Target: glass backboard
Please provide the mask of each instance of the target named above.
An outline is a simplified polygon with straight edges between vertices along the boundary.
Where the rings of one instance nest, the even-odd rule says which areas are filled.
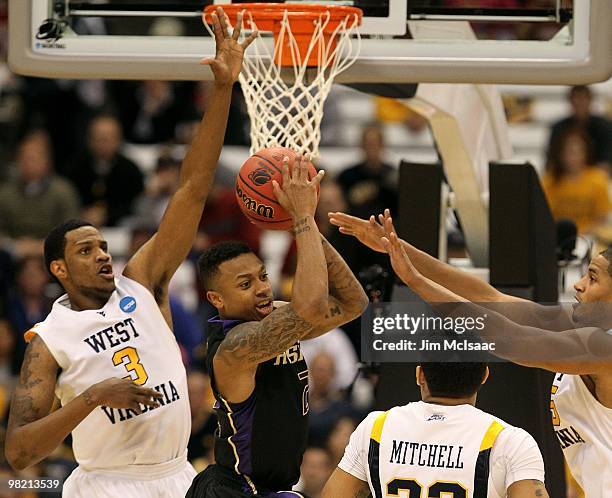
[[[612,47],[609,36],[612,19],[612,3],[608,0],[535,0],[522,8],[495,7],[508,3],[482,0],[329,0],[321,2],[308,2],[359,6],[364,12],[361,52],[358,62],[339,77],[338,83],[401,83],[430,82],[536,84],[586,84],[608,79],[612,73]],[[213,1],[193,0],[9,0],[9,63],[15,72],[28,75],[69,78],[179,79],[188,80],[212,78],[210,71],[198,65],[199,59],[214,54],[214,45],[200,21],[202,8]],[[272,44],[272,38],[263,34],[265,43]],[[214,0],[220,5],[232,0]]]

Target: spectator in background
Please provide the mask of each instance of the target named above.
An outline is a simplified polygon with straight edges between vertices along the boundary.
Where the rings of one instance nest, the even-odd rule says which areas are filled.
[[[8,297],[7,316],[11,324],[12,329],[15,334],[15,351],[13,359],[15,371],[18,371],[22,361],[26,346],[23,334],[37,323],[43,321],[51,310],[52,302],[52,297],[47,295],[49,281],[49,276],[44,266],[42,255],[28,256],[18,261],[15,270],[15,284]]]
[[[341,460],[343,456],[352,434],[358,425],[355,418],[347,416],[344,416],[336,420],[329,435],[327,442],[327,448],[331,458],[333,467],[335,468]]]
[[[384,139],[381,127],[377,124],[373,124],[364,128],[362,135],[363,161],[341,172],[337,179],[348,205],[348,213],[363,218],[369,218],[370,215],[384,212],[384,208],[389,208],[393,214],[397,209],[397,202],[398,190],[396,169],[389,164],[384,162]],[[348,247],[339,252],[346,258],[347,263],[355,275],[359,275],[361,271],[374,265],[379,265],[383,268],[390,268],[389,257],[385,254],[376,252],[361,244],[350,241],[350,237],[340,234],[340,240]],[[360,321],[355,320],[343,326],[358,352],[361,346]]]
[[[67,160],[75,153],[75,144],[83,144],[86,129],[85,124],[87,119],[95,109],[90,108],[88,103],[82,100],[82,96],[79,91],[79,84],[78,80],[51,79],[32,77],[22,77],[19,89],[24,107],[23,111],[25,128],[43,128],[49,132],[57,172],[62,175],[66,175]]]
[[[214,433],[217,427],[217,419],[214,414],[213,407],[215,401],[210,382],[210,378],[205,372],[198,370],[191,370],[187,376],[188,392],[190,404],[192,425],[191,430],[191,435],[188,444],[188,459],[198,472],[202,471],[210,464],[214,462]]]
[[[302,352],[307,364],[311,364],[318,354],[323,352],[335,357],[334,375],[332,379],[332,389],[342,391],[348,389],[354,381],[358,371],[357,364],[359,360],[351,342],[344,331],[340,328],[336,328],[325,334],[309,340],[300,342]]]
[[[238,83],[236,83],[233,88],[227,126],[224,141],[224,145],[250,145],[249,128],[250,121],[246,109],[246,105],[243,94]],[[201,116],[206,110],[213,83],[208,81],[201,81],[197,83],[194,96],[195,112],[192,116]],[[188,115],[185,120],[188,122],[194,121]]]
[[[115,226],[120,219],[131,214],[134,202],[143,189],[143,176],[139,168],[131,161],[121,154],[120,149],[123,141],[121,127],[116,117],[101,115],[92,120],[89,127],[87,148],[73,163],[69,171],[68,176],[75,184],[79,192],[85,211],[82,217],[95,225],[104,226]]]
[[[48,135],[43,131],[33,131],[24,137],[18,147],[16,157],[16,170],[13,176],[0,185],[0,234],[16,240],[16,253],[36,251],[42,253],[42,240],[50,229],[64,220],[77,216],[79,207],[78,195],[71,184],[53,173],[51,148]]]
[[[150,226],[154,227],[159,225],[171,197],[178,188],[180,180],[180,168],[182,160],[174,157],[169,153],[163,153],[158,159],[156,168],[149,178],[144,192],[136,202],[135,214],[137,219],[144,221]]]
[[[192,84],[153,80],[138,82],[114,82],[113,86],[118,115],[128,142],[142,144],[152,144],[169,142],[174,139],[176,126],[185,113],[185,109],[193,105],[190,101]]]
[[[13,260],[9,252],[1,247],[0,248],[0,317],[4,316],[6,308],[8,292],[12,284],[13,274]]]
[[[198,359],[197,352],[204,338],[203,331],[199,321],[194,313],[187,309],[179,299],[175,296],[170,296],[170,308],[172,317],[174,334],[181,350],[184,365],[189,368],[195,364]]]
[[[309,442],[315,445],[320,445],[324,444],[338,419],[344,417],[352,417],[356,415],[356,411],[343,397],[340,391],[334,386],[335,372],[335,357],[322,350],[312,360],[309,365]]]
[[[0,318],[0,420],[5,420],[9,405],[10,395],[17,379],[17,372],[14,366],[14,359],[15,337],[10,324],[7,320]]]
[[[364,154],[363,160],[359,163],[342,171],[338,176],[337,181],[341,188],[348,203],[350,214],[361,217],[366,217],[373,213],[382,213],[385,208],[390,208],[392,213],[396,212],[397,194],[397,170],[383,160],[384,150],[384,140],[382,129],[377,125],[370,125],[363,129],[361,146]]]
[[[5,56],[2,56],[0,64],[0,181],[4,180],[8,172],[8,167],[24,126],[26,117],[23,111],[25,105],[21,92],[23,88],[23,81],[10,71],[6,62]],[[3,40],[1,30],[0,32],[0,52],[6,47],[6,40]]]
[[[566,218],[570,219],[576,223],[579,233],[591,233],[604,223],[611,208],[609,197],[609,175],[603,170],[593,166],[589,137],[582,128],[568,128],[557,136],[556,142],[551,151],[551,155],[547,170],[542,180],[542,185],[553,214],[556,219]]]
[[[568,98],[572,108],[572,114],[554,124],[551,129],[548,151],[548,163],[554,160],[555,151],[559,146],[560,141],[567,130],[577,128],[581,128],[589,138],[593,146],[593,160],[592,164],[608,170],[612,165],[612,124],[608,118],[592,114],[592,93],[588,86],[575,86],[570,89]]]
[[[321,447],[312,446],[306,449],[303,456],[300,480],[294,489],[302,493],[310,498],[320,498],[322,490],[334,469],[332,465],[331,458],[327,450]]]
[[[215,182],[207,200],[200,223],[198,238],[196,242],[197,251],[220,242],[232,240],[240,240],[246,243],[255,254],[259,254],[261,242],[262,231],[243,214],[237,201],[234,188],[227,187]]]

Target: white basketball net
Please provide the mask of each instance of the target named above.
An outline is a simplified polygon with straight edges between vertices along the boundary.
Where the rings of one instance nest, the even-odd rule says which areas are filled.
[[[289,15],[285,10],[279,34],[275,42],[274,54],[270,53],[268,45],[260,38],[253,43],[253,54],[245,57],[242,72],[239,79],[244,94],[251,123],[251,154],[263,148],[278,146],[288,147],[302,154],[310,154],[313,159],[318,158],[321,135],[320,130],[324,103],[331,89],[334,78],[354,63],[359,55],[361,40],[358,29],[360,19],[355,15],[348,15],[331,34],[324,34],[330,19],[330,12],[323,12],[314,23],[314,30],[307,54],[302,60],[298,46],[291,29]],[[293,82],[286,82],[281,75],[282,66],[278,63],[286,44],[291,52],[293,63]],[[257,29],[253,16],[247,12],[245,25],[253,29]],[[317,67],[307,67],[308,57],[316,52]],[[335,48],[330,40],[337,40]]]

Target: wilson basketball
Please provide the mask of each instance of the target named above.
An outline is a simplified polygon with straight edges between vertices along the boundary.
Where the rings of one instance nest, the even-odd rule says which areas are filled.
[[[290,149],[282,147],[274,147],[260,150],[254,154],[242,165],[236,181],[236,197],[241,209],[251,222],[263,229],[276,230],[287,230],[292,227],[293,221],[287,211],[278,203],[273,189],[272,180],[276,180],[282,187],[282,179],[281,168],[284,157],[289,157],[289,169],[291,173],[293,163],[297,160],[297,154]],[[310,162],[309,167],[309,180],[318,174],[315,168]]]

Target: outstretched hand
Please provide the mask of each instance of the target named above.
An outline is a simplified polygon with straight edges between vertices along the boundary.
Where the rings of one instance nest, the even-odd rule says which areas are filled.
[[[413,264],[396,233],[390,216],[385,218],[381,215],[379,218],[381,221],[384,234],[380,239],[381,244],[389,255],[393,269],[399,278],[405,283],[409,285],[421,275]]]
[[[252,33],[243,41],[239,42],[243,24],[243,12],[238,14],[236,25],[233,30],[228,17],[220,6],[211,15],[214,35],[216,44],[216,54],[214,58],[210,58],[202,59],[201,64],[210,66],[214,74],[216,83],[221,84],[233,84],[238,78],[241,70],[244,53],[247,47],[257,38],[258,34],[256,31]],[[202,21],[206,22],[204,16]]]
[[[372,214],[368,220],[358,218],[341,212],[336,212],[328,213],[330,223],[338,227],[341,234],[353,236],[366,246],[375,251],[385,253],[386,251],[381,242],[381,238],[386,234],[383,225],[385,220],[391,217],[389,209],[385,209],[384,213],[378,216],[380,223],[376,221],[376,217]]]

